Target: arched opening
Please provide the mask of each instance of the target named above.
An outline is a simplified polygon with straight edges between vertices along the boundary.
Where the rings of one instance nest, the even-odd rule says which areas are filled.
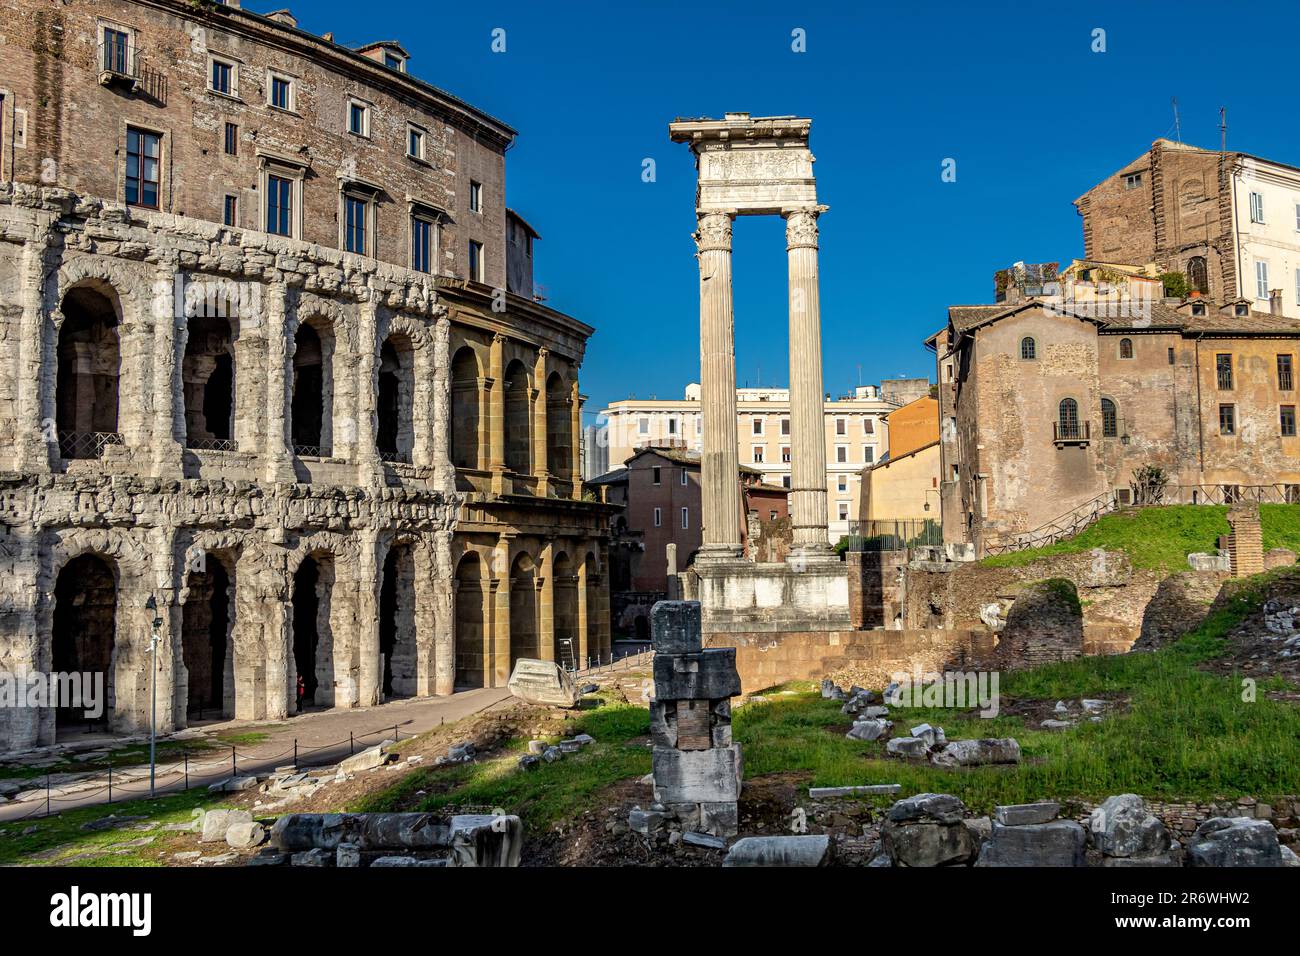
[[[292,645],[296,676],[301,676],[303,683],[303,706],[331,707],[335,705],[335,674],[334,645],[331,624],[331,608],[335,573],[333,557],[326,553],[309,555],[303,559],[294,576],[292,606]]]
[[[1077,402],[1071,398],[1065,398],[1058,405],[1058,439],[1076,439],[1081,437]]]
[[[505,369],[504,394],[504,407],[505,464],[507,469],[519,474],[532,474],[531,453],[531,411],[530,388],[527,372],[522,362],[514,360]]]
[[[510,662],[512,671],[515,662],[521,658],[537,659],[541,657],[537,614],[536,569],[534,561],[527,553],[519,553],[512,565],[510,579]]]
[[[195,317],[190,319],[182,368],[182,381],[185,405],[186,446],[195,449],[234,450],[235,379],[232,329],[229,321],[222,317]]]
[[[546,390],[547,452],[547,471],[553,476],[562,480],[570,480],[572,475],[572,449],[571,404],[567,382],[557,373],[552,373],[548,379]]]
[[[108,295],[87,287],[77,287],[66,293],[61,308],[64,318],[59,330],[57,349],[56,393],[56,421],[61,457],[68,460],[99,458],[106,445],[122,443],[119,431],[119,384],[120,362],[119,317],[115,303]]]
[[[1102,398],[1100,402],[1103,437],[1118,437],[1119,431],[1117,409],[1116,403],[1110,398]]]
[[[334,387],[332,371],[334,344],[333,330],[328,322],[314,319],[299,326],[295,336],[291,414],[291,432],[294,454],[302,456],[329,456],[332,451],[332,410]]]
[[[390,335],[381,347],[378,377],[378,426],[376,434],[377,449],[381,459],[388,461],[410,462],[414,444],[413,411],[414,384],[413,353],[409,340],[400,335]]]
[[[467,346],[458,350],[453,360],[451,370],[452,411],[451,418],[451,447],[454,465],[459,468],[482,469],[480,458],[480,389],[478,364],[473,350]]]
[[[455,599],[455,685],[459,690],[490,686],[491,662],[488,648],[484,598],[485,592],[482,575],[483,565],[478,555],[472,551],[465,554],[457,567]]]
[[[1128,338],[1122,338],[1119,344],[1119,357],[1122,359],[1132,359],[1134,356],[1134,349],[1132,340]]]
[[[109,730],[114,704],[114,674],[117,594],[115,568],[109,559],[93,554],[83,554],[67,562],[59,573],[55,584],[52,629],[52,674],[88,675],[98,689],[103,712],[93,721]],[[56,710],[56,726],[83,725],[90,723],[84,707],[59,706]]]
[[[566,553],[561,552],[554,561],[553,574],[553,658],[567,668],[576,669],[578,664],[579,644],[577,629],[578,619],[578,584],[575,565]]]
[[[1030,337],[1025,337],[1021,339],[1020,348],[1020,355],[1023,360],[1032,360],[1036,359],[1036,343],[1034,338]]]
[[[187,580],[188,597],[183,607],[182,640],[183,657],[188,677],[187,712],[200,718],[234,716],[233,659],[232,639],[234,615],[234,594],[229,573],[221,560],[208,554],[202,570],[191,571]]]
[[[409,544],[399,543],[390,548],[385,560],[380,596],[380,651],[383,661],[382,692],[385,697],[413,696],[418,692],[415,610],[415,570],[413,553]]]
[[[1203,294],[1209,294],[1209,285],[1207,263],[1205,257],[1195,256],[1188,260],[1186,272],[1189,288],[1193,291],[1197,291]]]

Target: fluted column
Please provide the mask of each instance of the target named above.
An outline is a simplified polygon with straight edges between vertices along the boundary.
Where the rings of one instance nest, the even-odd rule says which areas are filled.
[[[736,557],[741,553],[739,471],[736,406],[733,311],[731,281],[731,249],[732,219],[731,214],[711,212],[698,215],[697,245],[700,276],[701,412],[703,420],[703,443],[701,467],[702,520],[701,560]]]
[[[824,408],[818,279],[818,233],[817,220],[823,206],[785,212],[788,257],[790,382],[792,483],[790,506],[793,528],[792,559],[801,560],[812,554],[830,554],[827,532],[827,504]]]

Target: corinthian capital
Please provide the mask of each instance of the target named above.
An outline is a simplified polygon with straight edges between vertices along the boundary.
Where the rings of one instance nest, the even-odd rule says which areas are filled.
[[[716,251],[731,251],[732,219],[728,213],[698,213],[698,231],[693,234],[699,252]]]
[[[785,214],[786,224],[787,249],[805,248],[818,249],[818,231],[817,220],[821,209],[813,208],[793,211]]]

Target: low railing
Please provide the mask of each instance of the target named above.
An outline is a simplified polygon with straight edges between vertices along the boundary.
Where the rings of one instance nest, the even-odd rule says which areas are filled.
[[[327,457],[321,445],[294,444],[292,447],[294,455],[298,457]]]
[[[856,552],[870,552],[900,550],[921,546],[943,546],[942,523],[932,519],[916,519],[849,521],[844,550]]]
[[[109,445],[124,445],[121,433],[99,432],[59,432],[58,439],[61,458],[65,460],[92,460],[101,458]]]
[[[197,437],[186,437],[186,448],[193,450],[232,452],[238,451],[238,442],[232,439],[201,438]]]
[[[1106,514],[1116,510],[1117,498],[1113,491],[1098,496],[1032,531],[1016,535],[1011,540],[985,546],[985,555],[994,555],[1023,550],[1034,547],[1042,547],[1078,533]]]
[[[1059,444],[1087,442],[1091,440],[1090,429],[1090,421],[1084,421],[1075,422],[1069,421],[1058,421],[1053,424],[1053,441]]]

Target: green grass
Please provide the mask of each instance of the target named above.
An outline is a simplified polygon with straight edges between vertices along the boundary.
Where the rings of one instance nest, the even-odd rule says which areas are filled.
[[[162,825],[190,821],[193,808],[211,809],[221,801],[203,788],[151,800],[145,799],[65,811],[50,817],[36,817],[0,824],[0,866],[25,865],[51,866],[66,861],[77,866],[159,866],[158,845],[170,833],[161,829]],[[135,821],[115,830],[87,831],[80,829],[85,823],[109,816],[141,816],[160,825],[149,832],[133,829]],[[154,843],[119,853],[110,850],[109,846],[148,836],[156,837]],[[44,858],[32,859],[32,855],[55,850]],[[23,836],[24,830],[36,827],[35,832]]]
[[[48,775],[67,773],[90,773],[107,771],[110,766],[115,770],[149,764],[149,746],[147,742],[113,749],[108,756],[84,761],[69,759],[47,768],[18,765],[0,768],[0,777],[15,779],[42,779]],[[269,733],[251,730],[238,732],[223,732],[210,737],[196,738],[180,741],[160,740],[156,747],[156,758],[159,763],[179,762],[187,752],[193,760],[234,747],[247,747],[268,739]],[[114,746],[111,741],[105,741],[104,750]]]
[[[894,709],[895,734],[923,721],[943,726],[950,739],[1014,735],[1021,745],[1025,761],[1015,766],[945,770],[926,764],[883,758],[883,744],[847,740],[843,734],[849,722],[839,702],[823,700],[810,685],[789,685],[795,695],[775,695],[735,710],[734,735],[744,748],[745,778],[796,771],[812,786],[900,783],[905,794],[928,791],[954,793],[976,810],[1046,798],[1094,800],[1129,791],[1153,798],[1203,799],[1249,795],[1263,799],[1300,792],[1300,710],[1258,694],[1255,703],[1243,702],[1241,681],[1208,672],[1199,666],[1225,652],[1227,632],[1260,605],[1263,584],[1290,570],[1266,574],[1247,583],[1195,631],[1163,651],[1084,659],[1006,675],[999,688],[1004,708],[1012,699],[1057,701],[1099,696],[1125,698],[1128,707],[1098,723],[1084,722],[1069,731],[1043,731],[1010,714],[987,719],[948,709]],[[522,815],[531,828],[570,818],[598,804],[600,792],[610,784],[648,772],[651,758],[643,742],[629,743],[647,732],[646,710],[627,704],[611,703],[581,718],[580,727],[598,740],[583,752],[526,773],[515,768],[524,743],[517,740],[506,755],[474,764],[422,771],[352,809],[373,810],[417,806],[428,811],[456,805],[496,807]]]
[[[1172,505],[1128,510],[1106,515],[1077,535],[1051,545],[986,558],[980,563],[994,567],[1021,567],[1043,557],[1082,552],[1098,548],[1127,552],[1135,568],[1168,571],[1188,570],[1187,554],[1199,552],[1215,552],[1218,537],[1229,533],[1226,506]],[[1264,550],[1281,547],[1300,551],[1300,505],[1263,504],[1261,510]]]

